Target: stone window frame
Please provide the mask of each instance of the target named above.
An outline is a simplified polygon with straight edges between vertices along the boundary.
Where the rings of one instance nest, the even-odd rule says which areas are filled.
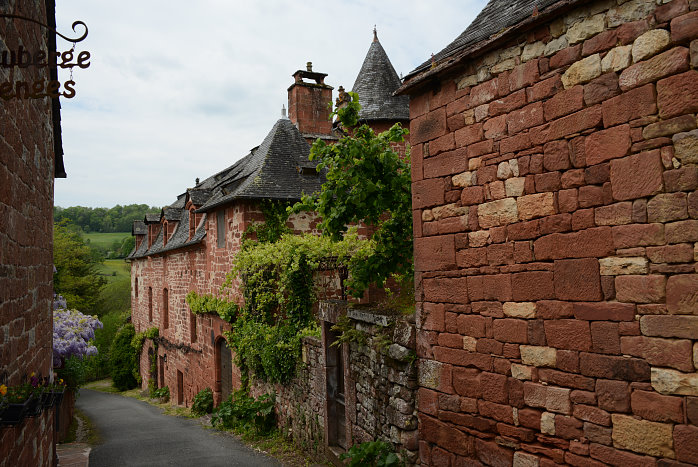
[[[196,218],[195,209],[193,206],[189,208],[189,232],[188,239],[191,240],[194,236],[196,229]]]
[[[162,225],[163,233],[163,246],[164,248],[167,244],[168,238],[168,222],[169,221],[165,220]]]
[[[137,276],[135,279],[134,289],[135,293],[135,297],[138,298],[139,295],[138,278]]]
[[[216,244],[217,248],[225,248],[226,232],[225,219],[226,221],[225,209],[222,209],[216,212],[216,237],[217,241]]]
[[[163,329],[169,329],[169,290],[165,286],[162,293],[162,303],[163,307],[162,312],[162,325]]]
[[[153,294],[152,291],[152,287],[148,287],[148,318],[150,323],[152,323],[153,319],[153,302],[152,298]]]
[[[190,318],[190,342],[195,344],[198,340],[198,335],[197,337],[198,330],[197,315],[190,311],[189,310]]]

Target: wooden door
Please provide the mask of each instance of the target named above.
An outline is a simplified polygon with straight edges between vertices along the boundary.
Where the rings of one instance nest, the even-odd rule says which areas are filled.
[[[218,366],[220,378],[220,387],[222,400],[226,400],[232,392],[232,352],[227,346],[225,339],[220,339],[217,343]]]
[[[327,326],[326,331],[326,349],[327,371],[326,377],[327,385],[328,429],[328,442],[330,446],[336,445],[346,450],[346,416],[343,354],[341,345],[330,345],[337,341],[337,334]]]

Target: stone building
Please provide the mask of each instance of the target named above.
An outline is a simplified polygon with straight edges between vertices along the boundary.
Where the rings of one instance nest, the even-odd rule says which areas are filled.
[[[44,84],[57,78],[55,68],[31,66],[24,67],[11,66],[0,68],[0,84],[3,96],[0,106],[0,245],[0,384],[11,386],[27,382],[31,373],[47,377],[52,370],[52,338],[53,216],[54,177],[65,177],[58,98],[28,98],[25,86],[37,82]],[[11,427],[0,427],[0,465],[53,465],[55,446],[54,442],[55,418],[52,408]],[[0,52],[16,54],[20,46],[31,53],[56,51],[56,35],[40,26],[25,20],[0,18]],[[53,1],[12,1],[3,3],[0,13],[30,17],[55,28],[55,5]],[[8,92],[8,83],[13,86]]]
[[[454,42],[407,76],[399,94],[410,96],[419,372],[420,459],[424,465],[698,465],[698,151],[698,1],[600,0],[491,0],[471,25]]]
[[[159,213],[134,222],[135,249],[129,257],[132,267],[132,320],[138,332],[155,326],[159,328],[157,354],[149,339],[141,352],[140,363],[144,389],[151,377],[159,387],[169,386],[174,403],[188,406],[197,392],[207,387],[213,388],[216,405],[240,385],[240,376],[222,333],[231,326],[213,314],[193,315],[184,299],[191,290],[201,294],[216,293],[225,280],[248,225],[264,219],[260,204],[263,200],[298,201],[303,193],[319,191],[324,178],[308,158],[310,143],[321,137],[329,141],[338,139],[329,117],[333,89],[324,82],[326,74],[315,72],[309,62],[307,69],[297,71],[288,92],[289,117],[278,120],[262,143],[237,163],[195,184]],[[370,350],[329,347],[335,337],[328,333],[343,305],[334,303],[320,306],[324,339],[304,338],[303,364],[298,377],[286,386],[270,386],[255,382],[252,393],[273,392],[277,394],[277,411],[281,424],[289,428],[299,442],[322,451],[325,445],[345,449],[358,439],[372,439],[379,435],[389,439],[392,434],[397,444],[406,445],[416,454],[416,417],[413,390],[416,386],[416,371],[410,362],[393,361],[391,372],[387,367],[373,379],[387,389],[394,386],[397,398],[376,392],[373,385],[363,378],[384,360],[373,355],[372,362],[366,362]],[[381,132],[397,122],[408,123],[408,98],[392,96],[401,83],[374,32],[374,38],[353,89],[360,93],[361,120]],[[290,216],[287,224],[297,233],[311,232],[319,235],[316,216],[307,213]],[[390,412],[385,406],[401,397],[411,400],[401,408],[410,415],[394,414],[392,424],[378,415]],[[397,324],[398,341],[414,346],[414,333]],[[370,334],[375,323],[375,319],[364,317],[362,321]],[[325,291],[325,298],[340,297],[333,288]],[[409,366],[414,377],[408,382],[408,372],[395,370]],[[369,416],[358,415],[369,406],[375,407]],[[389,324],[384,317],[377,322]],[[395,355],[406,359],[404,352]],[[401,434],[408,429],[412,436]]]

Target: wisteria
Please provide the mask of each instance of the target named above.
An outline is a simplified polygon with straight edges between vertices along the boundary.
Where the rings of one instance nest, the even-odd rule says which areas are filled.
[[[103,327],[102,323],[94,316],[85,315],[76,310],[69,310],[65,308],[54,309],[53,315],[54,320],[53,333],[53,363],[54,367],[60,367],[65,359],[69,357],[74,356],[81,358],[97,354],[97,348],[89,342],[94,338],[94,331]],[[56,301],[54,298],[54,308],[56,307]]]

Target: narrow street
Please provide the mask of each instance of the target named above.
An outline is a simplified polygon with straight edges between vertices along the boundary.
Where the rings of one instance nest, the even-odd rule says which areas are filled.
[[[90,418],[100,434],[101,443],[93,448],[90,454],[90,466],[98,467],[121,466],[267,466],[281,465],[275,459],[253,451],[233,437],[214,430],[206,429],[195,420],[178,417],[162,415],[159,409],[139,400],[123,396],[82,389],[75,405]]]

